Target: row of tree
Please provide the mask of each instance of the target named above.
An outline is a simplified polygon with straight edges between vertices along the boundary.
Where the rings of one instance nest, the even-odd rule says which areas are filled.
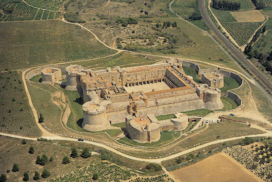
[[[122,24],[123,27],[127,27],[127,25],[132,24],[138,24],[138,20],[134,18],[130,18],[132,17],[128,18],[118,18],[116,19],[116,23],[121,24]]]
[[[241,3],[233,2],[224,1],[212,0],[212,7],[215,9],[219,10],[232,11],[236,11],[240,9],[241,7]]]

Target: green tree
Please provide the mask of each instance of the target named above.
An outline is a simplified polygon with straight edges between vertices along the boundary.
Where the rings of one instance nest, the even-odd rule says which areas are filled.
[[[53,157],[51,156],[49,161],[52,162],[53,161]]]
[[[46,154],[43,154],[40,161],[40,165],[44,165],[48,162],[48,158]]]
[[[40,164],[41,163],[41,159],[39,155],[38,155],[36,160],[36,164]]]
[[[172,27],[177,27],[177,22],[173,22],[172,25]]]
[[[19,171],[19,167],[18,164],[14,163],[12,170],[14,172],[18,172]]]
[[[43,171],[41,176],[44,178],[46,178],[50,176],[52,174],[47,170],[46,169],[44,170]]]
[[[36,181],[40,179],[40,175],[36,170],[35,172],[35,176],[34,174],[33,180],[37,180]]]
[[[99,176],[97,175],[99,174],[95,173],[92,178],[93,180],[97,180]]]
[[[44,121],[43,115],[41,114],[40,113],[39,122],[39,123],[43,123]]]
[[[22,141],[23,146],[24,145],[26,144],[26,140],[24,138]]]
[[[78,157],[78,153],[76,148],[74,146],[71,150],[71,155],[69,155],[73,158],[74,158]]]
[[[83,148],[85,149],[82,151],[81,157],[84,158],[89,158],[91,156],[89,150],[87,148]]]
[[[70,160],[68,156],[65,156],[62,161],[62,164],[66,164],[70,163]]]
[[[27,172],[25,172],[24,175],[23,181],[29,181],[29,176]]]
[[[0,182],[6,182],[7,180],[7,178],[5,174],[2,174],[0,177]]]
[[[34,154],[34,147],[32,146],[30,146],[29,150],[29,154]]]

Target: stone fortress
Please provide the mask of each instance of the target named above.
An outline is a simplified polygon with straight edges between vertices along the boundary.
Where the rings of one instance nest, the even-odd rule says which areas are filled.
[[[179,126],[181,123],[174,120],[167,123],[160,123],[155,120],[155,116],[164,115],[206,108],[210,110],[217,110],[223,108],[223,104],[220,99],[221,93],[219,89],[210,87],[206,84],[199,85],[190,77],[185,74],[182,68],[182,61],[176,60],[151,65],[123,68],[118,67],[99,70],[95,70],[87,69],[77,65],[73,65],[66,67],[66,89],[71,90],[77,90],[84,102],[83,108],[84,118],[82,125],[83,128],[90,131],[100,131],[111,128],[111,124],[127,121],[128,131],[136,131],[146,133],[153,131],[163,131],[163,127],[173,130],[181,131],[185,127]],[[139,138],[146,138],[145,141],[156,141],[159,135],[153,134],[145,134],[146,137],[141,137],[138,132]],[[129,135],[136,140],[140,139],[130,132]]]
[[[78,91],[84,103],[82,107],[84,116],[82,126],[85,129],[91,131],[102,131],[108,129],[117,129],[110,124],[126,122],[126,134],[132,139],[138,142],[153,142],[160,139],[160,132],[165,130],[180,131],[184,130],[188,125],[188,116],[179,112],[184,112],[192,110],[203,109],[215,110],[222,109],[224,106],[220,98],[221,94],[220,88],[224,86],[224,77],[229,77],[235,79],[240,85],[244,82],[241,77],[234,73],[219,69],[210,68],[206,69],[200,69],[198,65],[187,61],[172,60],[165,61],[152,65],[123,68],[117,67],[98,70],[86,69],[79,65],[71,65],[67,67],[53,67],[39,68],[31,71],[25,76],[29,80],[42,72],[42,83],[51,84],[55,83],[60,84],[70,91]],[[186,75],[182,66],[188,67],[195,70],[200,77],[203,84],[198,84],[193,81],[193,77]],[[239,96],[229,90],[225,96],[230,98],[240,105],[242,101]],[[158,121],[156,116],[171,114],[176,113],[173,119]],[[66,78],[67,82],[60,81]],[[63,71],[67,75],[62,75]]]

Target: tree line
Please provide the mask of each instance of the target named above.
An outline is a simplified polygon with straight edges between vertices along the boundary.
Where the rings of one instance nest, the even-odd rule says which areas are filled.
[[[264,66],[266,70],[271,72],[272,74],[272,51],[268,54],[270,55],[265,55],[262,53],[258,52],[258,50],[254,50],[253,52],[252,47],[253,43],[257,41],[260,36],[263,35],[266,30],[266,26],[264,26],[264,27],[258,30],[253,37],[249,44],[248,43],[244,51],[244,52],[248,57],[249,59],[254,58],[258,59],[260,63]]]
[[[218,10],[233,11],[238,11],[241,7],[241,3],[236,2],[220,1],[216,0],[212,0],[212,6],[213,8]]]
[[[264,2],[257,0],[252,0],[252,3],[255,5],[256,9],[261,9],[265,8],[265,6]]]

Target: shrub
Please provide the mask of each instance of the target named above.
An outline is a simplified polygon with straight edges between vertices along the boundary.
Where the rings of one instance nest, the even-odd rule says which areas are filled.
[[[146,168],[147,170],[152,171],[161,171],[162,169],[161,165],[152,163],[151,163],[147,165]]]
[[[95,173],[92,178],[93,180],[97,180],[99,176],[97,175],[99,174]]]
[[[52,162],[53,161],[53,157],[51,156],[49,161]]]
[[[34,147],[32,146],[30,146],[29,150],[29,154],[34,154]]]
[[[66,164],[70,163],[70,161],[69,157],[65,156],[62,161],[62,164]]]
[[[18,164],[14,163],[12,170],[14,172],[18,172],[19,171],[19,167]]]
[[[40,113],[39,122],[39,123],[43,123],[44,121],[43,115],[41,114]]]
[[[44,170],[43,171],[41,176],[44,178],[46,178],[50,176],[52,174],[47,170],[46,169]]]
[[[23,181],[29,181],[29,176],[27,172],[25,172],[24,175]]]
[[[26,144],[26,140],[24,138],[22,141],[23,146],[24,145]]]
[[[7,179],[6,175],[2,174],[0,177],[0,182],[6,182],[7,180]]]
[[[37,180],[36,181],[40,179],[40,175],[36,170],[35,172],[35,176],[34,174],[33,180]]]
[[[78,153],[76,148],[73,147],[71,150],[71,155],[69,155],[73,158],[74,158],[78,157]]]
[[[81,155],[82,158],[89,158],[91,155],[88,149],[86,148],[85,147]]]

